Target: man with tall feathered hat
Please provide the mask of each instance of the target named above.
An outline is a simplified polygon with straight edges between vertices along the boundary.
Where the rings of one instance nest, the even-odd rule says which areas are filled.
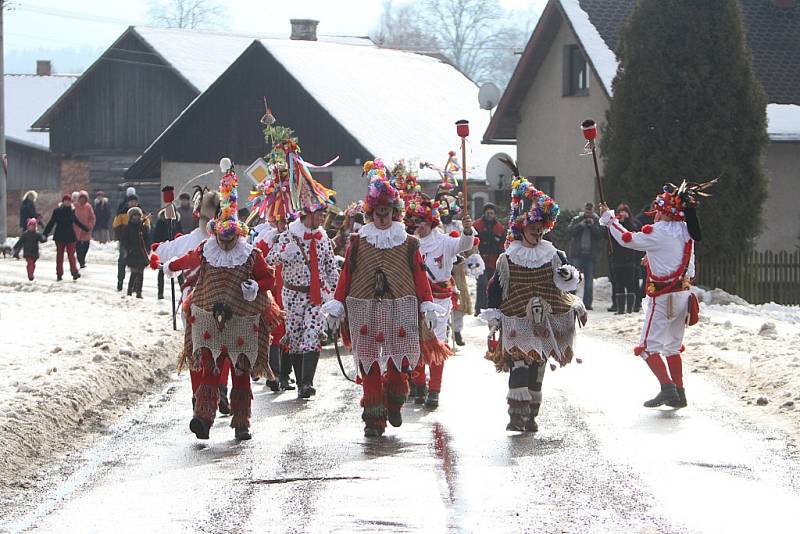
[[[447,235],[438,230],[440,225],[440,204],[423,195],[419,194],[407,202],[405,217],[407,228],[419,238],[419,247],[435,303],[445,311],[437,317],[434,332],[438,340],[446,344],[455,286],[452,276],[452,270],[459,254],[472,249],[474,245],[472,234],[472,221],[467,213],[463,219],[463,232],[457,235]],[[422,360],[414,371],[415,403],[434,409],[438,407],[444,366],[444,360],[438,361]],[[426,375],[426,365],[430,370],[430,381]]]
[[[232,386],[230,397],[231,425],[238,440],[250,440],[251,392],[250,375],[265,373],[272,378],[268,363],[269,331],[281,313],[274,305],[270,290],[274,283],[272,272],[260,252],[246,241],[248,230],[245,224],[238,220],[238,178],[229,159],[224,157],[220,164],[223,175],[220,181],[220,209],[217,216],[207,224],[209,238],[191,252],[163,263],[166,276],[175,277],[182,271],[198,270],[197,278],[187,306],[185,343],[179,368],[187,362],[193,374],[194,392],[194,414],[189,428],[200,439],[207,439],[216,414],[219,396],[218,382],[224,360],[229,360],[233,369]]]
[[[451,353],[445,344],[437,339],[432,330],[442,309],[434,303],[416,237],[408,235],[402,221],[405,206],[400,194],[390,181],[386,168],[381,160],[365,162],[364,172],[369,181],[368,191],[363,203],[368,222],[352,236],[346,253],[344,266],[334,296],[324,307],[331,329],[336,330],[340,327],[345,346],[352,347],[363,391],[361,402],[365,437],[383,436],[387,422],[398,428],[402,423],[401,409],[408,395],[407,375],[423,357],[428,361],[442,361]]]
[[[685,349],[682,343],[686,325],[697,323],[700,305],[691,290],[691,281],[695,274],[694,256],[696,242],[701,240],[701,232],[696,210],[699,197],[710,196],[705,192],[716,180],[702,184],[684,182],[679,186],[667,184],[653,202],[653,210],[649,213],[655,220],[654,225],[646,225],[638,232],[627,231],[616,218],[614,211],[601,204],[600,224],[608,228],[610,235],[623,247],[645,252],[646,279],[646,297],[643,304],[645,318],[639,342],[633,352],[643,358],[660,383],[660,393],[644,403],[645,407],[669,406],[675,408],[685,407],[687,402],[683,379],[681,352]]]
[[[512,197],[509,224],[509,238],[505,252],[499,256],[496,271],[488,285],[488,308],[482,311],[481,318],[488,321],[491,337],[487,359],[493,361],[498,371],[509,371],[509,385],[507,400],[510,419],[506,429],[510,431],[536,432],[538,428],[536,421],[542,400],[542,383],[548,360],[552,362],[551,367],[566,365],[572,361],[576,318],[585,324],[586,312],[582,302],[569,293],[577,289],[581,275],[576,268],[568,264],[565,254],[554,247],[551,242],[543,239],[544,234],[554,228],[559,212],[559,206],[552,198],[540,191],[525,178],[516,178],[512,184]],[[498,329],[500,334],[499,342],[493,339]]]
[[[269,158],[274,167],[286,174],[287,192],[282,184],[278,192],[282,205],[287,203],[291,210],[297,212],[299,218],[287,225],[287,230],[275,236],[266,260],[273,266],[281,266],[282,290],[282,304],[285,311],[285,344],[290,356],[298,386],[298,398],[307,399],[316,394],[314,379],[324,336],[324,318],[320,310],[323,303],[330,299],[338,279],[338,267],[331,242],[322,226],[327,210],[333,205],[335,193],[315,180],[310,173],[312,166],[301,160],[299,144],[291,129],[274,124],[274,117],[265,123],[265,137],[272,142],[273,147]]]

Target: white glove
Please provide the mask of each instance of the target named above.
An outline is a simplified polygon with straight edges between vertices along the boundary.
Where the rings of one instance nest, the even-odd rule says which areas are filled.
[[[339,330],[341,322],[340,318],[333,315],[328,315],[326,318],[326,322],[328,329],[334,332]]]
[[[430,330],[433,330],[437,320],[437,313],[433,310],[429,310],[425,312],[425,319]]]
[[[244,281],[241,285],[243,297],[246,301],[251,302],[255,300],[257,296],[259,288],[258,283],[254,280],[251,279]]]
[[[562,267],[558,268],[557,273],[564,281],[570,281],[574,276],[574,272],[566,267],[562,266]]]
[[[490,335],[500,330],[501,324],[501,320],[496,318],[493,318],[488,320],[488,326],[490,331]]]

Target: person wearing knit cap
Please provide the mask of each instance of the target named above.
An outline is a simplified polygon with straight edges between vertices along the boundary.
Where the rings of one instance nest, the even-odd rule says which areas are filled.
[[[114,237],[119,241],[122,230],[128,222],[128,210],[133,207],[138,207],[139,203],[138,197],[134,194],[126,197],[120,205],[112,222],[112,229],[114,233]],[[122,291],[126,273],[125,250],[121,245],[119,248],[117,265],[118,269],[117,274],[117,291]],[[130,190],[133,188],[127,188]]]
[[[369,182],[364,208],[368,222],[351,237],[340,278],[333,298],[322,307],[332,331],[340,330],[345,346],[352,348],[363,391],[361,402],[365,437],[379,437],[384,434],[387,421],[396,428],[402,424],[401,409],[409,393],[408,376],[422,358],[428,362],[441,362],[452,353],[436,336],[433,329],[444,310],[435,304],[416,237],[408,234],[402,222],[405,206],[400,194],[390,181],[382,160],[365,162],[364,172]]]
[[[456,236],[443,234],[439,229],[440,223],[440,204],[423,195],[419,194],[407,201],[405,217],[407,228],[419,238],[419,248],[433,296],[433,302],[445,312],[436,317],[434,332],[438,340],[446,344],[455,284],[452,278],[452,270],[459,254],[471,250],[474,245],[472,233],[472,221],[467,213],[463,219],[463,232]],[[415,404],[424,404],[429,408],[434,409],[438,407],[441,388],[444,360],[423,360],[419,362],[414,372]],[[430,382],[426,377],[426,366],[430,367]]]
[[[485,358],[493,361],[497,370],[509,372],[509,387],[507,395],[509,422],[506,429],[510,431],[538,432],[537,418],[542,400],[542,383],[548,359],[553,370],[572,362],[576,317],[584,325],[588,316],[582,301],[570,293],[577,289],[582,275],[576,268],[568,264],[564,253],[555,248],[551,242],[543,239],[544,234],[554,228],[559,212],[559,206],[552,198],[537,189],[526,178],[516,178],[512,183],[512,198],[509,222],[509,241],[504,252],[498,258],[496,271],[489,282],[487,299],[489,307],[481,312],[480,317],[488,322],[490,332],[489,349]],[[495,340],[496,332],[500,331],[500,340]]]
[[[652,399],[646,401],[643,406],[651,408],[665,405],[675,408],[682,408],[688,405],[683,380],[681,353],[685,349],[682,343],[686,325],[694,325],[699,320],[699,304],[696,297],[691,291],[691,281],[695,274],[695,243],[701,240],[701,232],[696,210],[699,198],[710,196],[705,191],[717,181],[701,184],[683,182],[679,187],[668,183],[653,202],[653,210],[647,214],[654,216],[655,224],[643,226],[639,232],[632,232],[622,226],[614,211],[600,204],[600,224],[607,227],[610,234],[622,247],[644,252],[647,275],[644,305],[644,322],[639,342],[633,353],[642,357],[660,383],[660,392]]]
[[[127,213],[127,222],[121,230],[119,239],[120,247],[124,252],[125,263],[130,271],[127,292],[128,297],[134,295],[141,300],[143,287],[144,269],[148,266],[149,260],[150,224],[149,217],[145,217],[140,207],[131,207]]]
[[[36,263],[39,257],[39,244],[46,242],[46,238],[42,234],[37,231],[38,220],[35,218],[28,218],[26,226],[26,230],[21,235],[13,248],[14,257],[19,259],[19,253],[22,252],[27,264],[27,273],[29,281],[33,281]]]
[[[199,270],[190,301],[184,303],[187,325],[179,369],[188,364],[191,372],[194,391],[194,414],[189,426],[198,439],[208,439],[219,404],[219,379],[224,360],[229,360],[233,370],[232,387],[230,398],[231,424],[237,440],[251,440],[250,425],[252,395],[250,377],[252,372],[274,378],[268,364],[269,334],[281,312],[275,307],[270,291],[274,283],[273,276],[260,251],[245,241],[249,231],[243,222],[238,220],[238,178],[229,159],[224,157],[219,164],[223,175],[220,181],[220,207],[218,215],[207,224],[209,238],[188,254],[164,262],[163,267],[166,277],[176,277],[183,271]]]
[[[77,238],[75,232],[75,226],[85,231],[90,231],[83,223],[76,218],[72,203],[72,197],[68,194],[64,194],[60,205],[54,210],[50,220],[43,231],[45,239],[53,230],[53,237],[56,244],[56,268],[57,280],[61,282],[63,275],[63,261],[65,251],[67,255],[73,280],[77,280],[80,276],[76,259],[76,246]]]

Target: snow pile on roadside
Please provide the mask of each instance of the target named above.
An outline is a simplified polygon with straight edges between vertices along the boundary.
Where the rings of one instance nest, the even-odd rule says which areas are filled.
[[[168,377],[173,369],[182,338],[182,333],[172,331],[168,305],[153,300],[121,299],[118,294],[80,283],[24,282],[24,269],[5,269],[13,273],[0,277],[0,329],[4,334],[4,346],[0,355],[0,487],[9,490],[30,485],[30,478],[46,461],[78,447],[87,432],[101,430],[108,419],[124,410],[126,401],[137,398],[152,385]],[[116,267],[96,265],[97,276],[113,279]]]
[[[87,256],[87,264],[116,264],[118,256],[118,242],[109,242],[102,244],[96,241],[91,241],[90,247]],[[56,257],[56,248],[55,243],[50,236],[47,242],[40,245],[40,258],[37,264],[37,270],[43,261],[48,262],[54,261]],[[17,238],[7,238],[6,245],[12,248],[17,241]],[[64,262],[65,268],[65,273],[69,271],[67,258],[65,254]],[[25,264],[21,263],[23,271]]]

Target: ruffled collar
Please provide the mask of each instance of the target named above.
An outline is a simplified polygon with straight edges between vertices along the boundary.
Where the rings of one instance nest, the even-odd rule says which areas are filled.
[[[654,223],[653,227],[654,231],[665,234],[685,242],[690,239],[687,224],[681,221],[662,221]]]
[[[427,254],[433,251],[442,240],[447,237],[447,236],[437,229],[433,229],[429,235],[423,238],[419,238],[420,245],[420,249],[423,253]]]
[[[373,246],[379,249],[389,249],[403,244],[407,238],[407,234],[404,226],[401,222],[394,221],[389,228],[382,230],[377,228],[373,223],[369,223],[359,229],[358,235],[363,237]]]
[[[288,228],[291,234],[297,237],[302,240],[305,234],[311,232],[321,232],[324,236],[324,232],[320,226],[314,229],[308,229],[299,218],[289,224]]]
[[[509,260],[517,265],[528,268],[538,268],[548,263],[552,262],[554,255],[558,252],[553,244],[546,240],[542,240],[536,247],[530,248],[526,247],[519,241],[513,241],[508,247],[505,253]]]
[[[233,268],[237,267],[245,263],[252,253],[253,247],[240,237],[236,244],[232,249],[227,251],[221,248],[215,238],[209,238],[203,247],[203,256],[212,267]]]
[[[256,235],[255,239],[253,240],[253,244],[256,244],[260,242],[265,242],[271,244],[272,239],[277,233],[277,228],[268,223],[264,223],[255,227]]]

